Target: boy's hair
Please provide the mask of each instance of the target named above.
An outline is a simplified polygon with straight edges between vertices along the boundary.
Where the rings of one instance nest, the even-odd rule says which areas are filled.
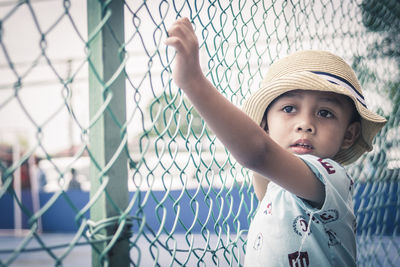
[[[243,106],[243,111],[258,124],[260,125],[268,108],[275,99],[287,92],[295,90],[308,90],[332,92],[347,96],[351,101],[356,111],[353,117],[354,120],[360,119],[361,127],[361,135],[350,148],[340,151],[333,159],[342,164],[349,164],[355,161],[365,152],[372,150],[372,143],[373,139],[378,132],[386,123],[386,119],[371,111],[367,107],[362,91],[361,86],[354,72],[348,64],[341,58],[329,52],[307,50],[309,51],[300,51],[279,60],[272,64],[262,82],[259,90],[252,94],[250,98],[246,100]]]

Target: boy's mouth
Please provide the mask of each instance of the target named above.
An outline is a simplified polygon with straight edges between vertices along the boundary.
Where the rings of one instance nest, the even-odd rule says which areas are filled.
[[[310,153],[314,149],[310,141],[309,140],[301,139],[302,140],[297,140],[294,144],[290,145],[291,150],[295,153],[298,154],[306,154]]]

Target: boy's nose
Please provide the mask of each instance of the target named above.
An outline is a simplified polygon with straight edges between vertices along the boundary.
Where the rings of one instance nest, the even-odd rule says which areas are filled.
[[[313,124],[309,121],[302,121],[297,124],[296,129],[297,132],[305,132],[313,134],[315,133],[315,128]]]

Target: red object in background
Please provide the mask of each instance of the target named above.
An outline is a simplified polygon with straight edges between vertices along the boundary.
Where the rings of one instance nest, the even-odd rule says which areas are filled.
[[[0,160],[3,165],[8,168],[9,167],[13,164],[13,151],[12,147],[8,145],[0,144]],[[18,171],[20,171],[21,177],[21,187],[22,189],[26,189],[30,188],[31,184],[30,183],[30,176],[28,160],[26,160],[20,167]]]

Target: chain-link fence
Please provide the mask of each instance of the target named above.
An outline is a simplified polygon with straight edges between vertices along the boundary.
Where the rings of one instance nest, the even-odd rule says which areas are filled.
[[[167,29],[177,17],[190,17],[199,38],[202,69],[212,82],[230,101],[239,106],[258,86],[269,65],[277,59],[300,49],[320,49],[332,51],[344,58],[354,67],[364,88],[369,108],[388,118],[388,123],[375,140],[374,150],[348,168],[356,182],[355,207],[358,218],[358,262],[360,266],[400,266],[400,250],[399,124],[400,4],[399,0],[311,1],[139,1],[8,0],[0,2],[0,212],[0,266],[11,266],[37,254],[50,265],[64,265],[73,254],[84,248],[91,250],[79,263],[92,262],[93,266],[108,265],[120,266],[243,265],[248,225],[258,205],[251,184],[251,174],[232,158],[201,119],[184,95],[171,81],[170,65],[173,61],[174,51],[163,44]],[[73,231],[69,239],[60,243],[47,238],[47,232]],[[11,244],[3,237],[11,233],[17,236]]]

